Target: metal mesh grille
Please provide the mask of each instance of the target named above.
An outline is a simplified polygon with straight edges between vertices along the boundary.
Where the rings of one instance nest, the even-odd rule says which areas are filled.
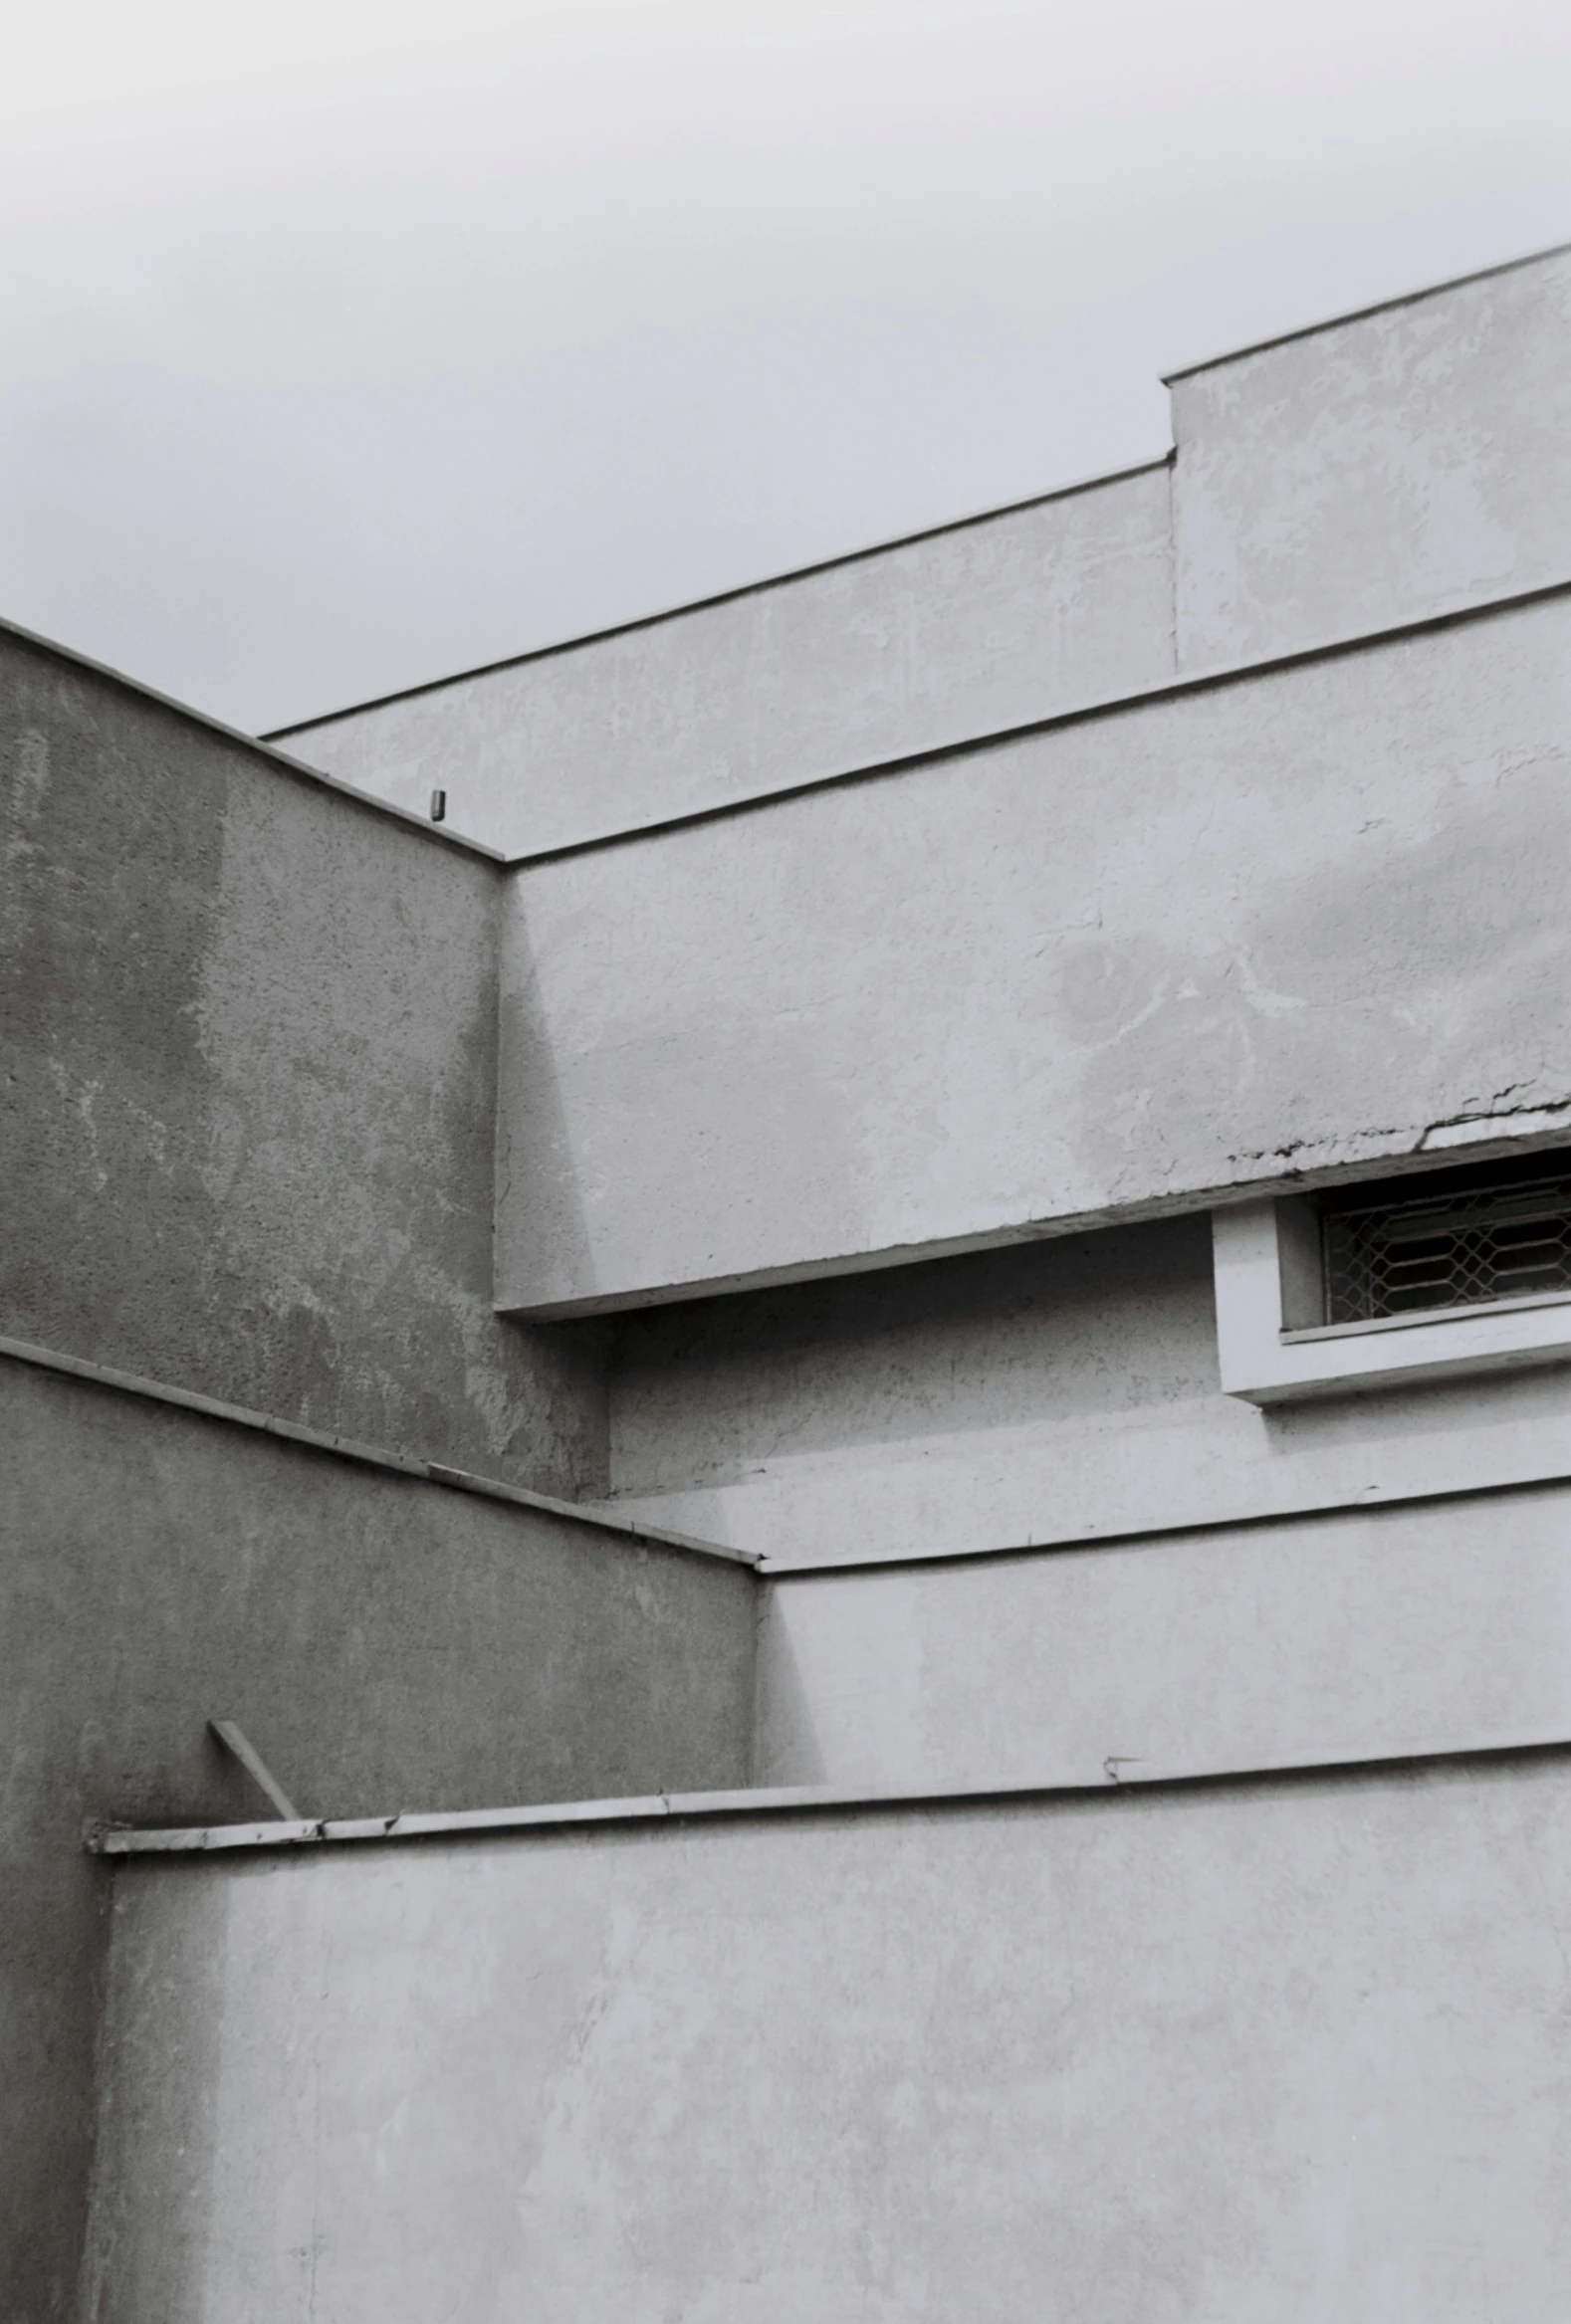
[[[1322,1204],[1322,1244],[1328,1324],[1350,1323],[1544,1293],[1571,1292],[1571,1166],[1545,1171],[1548,1157],[1537,1156],[1525,1166],[1519,1162],[1393,1181],[1385,1199],[1371,1203],[1367,1187],[1356,1197],[1333,1197]]]

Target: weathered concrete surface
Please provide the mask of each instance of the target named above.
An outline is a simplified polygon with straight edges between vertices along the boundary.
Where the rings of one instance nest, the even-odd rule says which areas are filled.
[[[0,796],[5,816],[7,896],[0,936],[5,1169],[0,1174],[0,1331],[311,1424],[568,1494],[602,1473],[604,1407],[582,1350],[497,1324],[490,1299],[497,871],[304,779],[110,680],[5,636],[0,639]]]
[[[335,2324],[1013,2324],[1036,2317],[1128,2324],[1333,2318],[1340,2324],[1561,2324],[1571,2257],[1571,2042],[1564,1930],[1571,1912],[1571,1774],[1556,1762],[1036,1805],[586,1833],[538,1841],[119,1872],[92,2292],[101,2324],[335,2320]]]
[[[1185,669],[1233,663],[1565,578],[1571,571],[1571,251],[1564,251],[1194,370],[1173,381],[1178,651]]]
[[[1167,1766],[1244,1766],[1337,1750],[1392,1755],[1447,1736],[1481,1739],[1571,1731],[1571,1487],[1410,1505],[1079,1551],[785,1579],[773,1584],[761,1638],[757,1781],[772,1784],[1020,1783],[1057,1767],[1094,1777],[1109,1758]]]
[[[93,2066],[108,1929],[109,1881],[80,1851],[83,1816],[152,1823],[245,1819],[269,1812],[248,1781],[204,1739],[208,1716],[237,1718],[303,1813],[368,1813],[747,1782],[753,1692],[754,1579],[724,1562],[640,1550],[582,1527],[384,1475],[236,1428],[0,1361],[0,2021],[6,2065],[0,2080],[0,2316],[32,2324],[71,2316],[93,2127]]]
[[[608,1344],[613,1509],[791,1562],[819,1563],[1084,1540],[1571,1474],[1571,1386],[1553,1371],[1258,1410],[1220,1393],[1210,1229],[1203,1213],[933,1262],[631,1313],[616,1319]]]
[[[841,768],[989,732],[1159,682],[1173,671],[1220,667],[1366,631],[1567,577],[1571,534],[1571,253],[1560,251],[1192,369],[1173,378],[1175,461],[1104,481],[291,731],[283,739],[311,762],[418,812],[440,785],[454,826],[511,853],[540,852],[750,796]]]
[[[1464,1115],[1500,1131],[1571,1120],[1563,1030],[1571,598],[1554,600],[1077,723],[928,766],[513,874],[504,933],[497,1293],[501,1307],[548,1313],[646,1303],[767,1278],[823,1273],[1068,1226],[1129,1208],[1183,1207],[1219,1188],[1272,1185],[1290,1170],[1351,1169],[1410,1153]]]
[[[599,638],[568,646],[282,736],[291,751],[344,779],[424,813],[432,786],[446,787],[451,824],[510,853],[532,852],[648,823],[1159,682],[1173,670],[1169,472],[1166,463],[923,536]]]

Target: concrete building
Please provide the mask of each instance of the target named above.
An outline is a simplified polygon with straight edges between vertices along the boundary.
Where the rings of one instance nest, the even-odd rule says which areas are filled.
[[[1174,377],[1170,460],[256,741],[19,631],[0,633],[5,770],[4,1838],[1,2317],[116,2324],[1566,2324],[1571,2282],[1571,254],[1557,252],[1243,351]],[[272,1804],[207,1721],[237,1721],[275,1780]]]

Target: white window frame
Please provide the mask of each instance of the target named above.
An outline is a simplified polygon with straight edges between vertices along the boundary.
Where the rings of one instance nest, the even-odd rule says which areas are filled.
[[[1249,1200],[1212,1213],[1219,1356],[1224,1393],[1259,1403],[1571,1361],[1571,1293],[1552,1293],[1333,1327],[1305,1320],[1319,1311],[1319,1233],[1317,1217],[1304,1197]]]

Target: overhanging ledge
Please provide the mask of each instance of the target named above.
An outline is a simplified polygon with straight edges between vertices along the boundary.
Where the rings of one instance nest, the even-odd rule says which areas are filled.
[[[1313,1776],[1417,1768],[1426,1764],[1571,1753],[1571,1735],[1558,1731],[1464,1740],[1422,1740],[1379,1751],[1368,1748],[1188,1764],[1109,1753],[1102,1761],[1043,1774],[1039,1779],[1009,1783],[868,1787],[823,1786],[673,1794],[450,1812],[402,1813],[375,1817],[147,1829],[87,1824],[83,1836],[88,1853],[104,1858],[188,1856],[222,1852],[549,1832],[598,1823],[637,1824],[670,1820],[957,1806]]]

